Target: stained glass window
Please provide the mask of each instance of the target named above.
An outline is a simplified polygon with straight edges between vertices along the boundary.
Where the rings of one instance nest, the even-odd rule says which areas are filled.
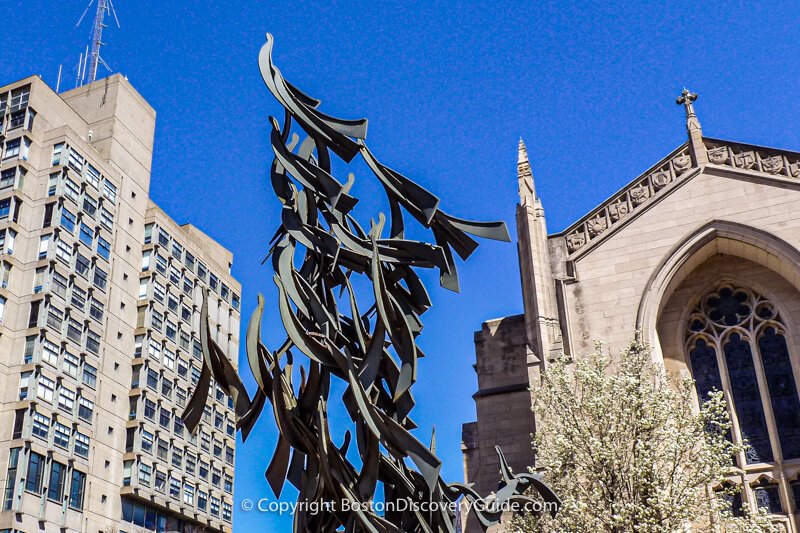
[[[729,384],[726,396],[734,411],[739,434],[749,445],[745,454],[746,464],[776,461],[774,449],[779,449],[784,459],[800,458],[800,402],[785,331],[780,314],[771,302],[749,288],[725,282],[699,301],[687,319],[686,348],[699,399],[703,401],[711,390],[724,390],[723,383]],[[771,420],[776,425],[779,443],[772,442],[768,430]],[[769,492],[765,488],[759,497],[769,499]]]

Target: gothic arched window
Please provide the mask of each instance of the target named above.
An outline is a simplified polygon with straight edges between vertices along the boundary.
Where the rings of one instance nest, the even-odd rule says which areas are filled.
[[[703,402],[711,390],[723,390],[733,409],[737,436],[749,444],[745,457],[748,464],[775,461],[777,452],[785,459],[800,458],[800,403],[784,324],[774,305],[762,296],[747,288],[731,284],[723,284],[702,299],[689,316],[687,332],[687,351],[699,398]],[[772,442],[768,427],[774,427],[778,442]]]

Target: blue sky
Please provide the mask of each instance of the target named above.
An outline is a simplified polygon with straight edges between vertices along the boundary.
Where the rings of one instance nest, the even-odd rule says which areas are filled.
[[[700,94],[696,108],[706,136],[800,150],[800,131],[793,121],[800,111],[796,4],[776,1],[755,6],[753,2],[514,2],[255,2],[115,0],[123,29],[109,28],[103,56],[116,71],[123,72],[158,112],[151,195],[175,220],[194,223],[235,253],[234,274],[243,283],[243,317],[248,318],[258,290],[273,298],[270,267],[259,265],[278,220],[278,204],[269,187],[268,117],[280,111],[261,82],[255,58],[268,30],[277,37],[275,60],[288,80],[323,101],[323,110],[336,116],[370,118],[368,142],[382,160],[442,196],[444,209],[457,216],[505,220],[514,232],[516,146],[520,136],[525,138],[551,233],[561,230],[685,140],[683,112],[673,101],[685,85]],[[483,320],[522,311],[515,246],[485,241],[467,265],[460,265],[462,292],[454,295],[431,285],[434,309],[424,316],[426,328],[420,341],[429,356],[420,365],[415,416],[425,441],[435,424],[445,479],[461,480],[460,425],[474,418],[473,333]],[[86,0],[31,0],[4,13],[4,52],[0,67],[0,85],[36,73],[54,86],[59,63],[70,73],[88,39],[89,23],[74,27]],[[263,477],[276,436],[269,412],[250,441],[238,447],[235,516],[236,531],[289,530],[290,518],[241,511],[242,498],[272,497]],[[374,216],[381,207],[367,173],[357,171],[355,193],[362,197],[361,217]],[[265,329],[273,347],[280,341],[275,307],[268,307]],[[61,88],[69,88],[75,74],[67,74]]]

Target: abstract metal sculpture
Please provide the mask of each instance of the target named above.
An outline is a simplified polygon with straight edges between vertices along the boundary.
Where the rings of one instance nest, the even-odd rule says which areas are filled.
[[[513,475],[498,448],[502,477],[498,492],[484,499],[463,483],[446,484],[439,475],[441,463],[435,454],[435,444],[424,445],[410,433],[416,427],[409,416],[414,404],[410,390],[416,378],[418,359],[424,355],[415,342],[423,327],[420,317],[432,304],[415,268],[438,268],[442,287],[459,290],[453,251],[464,260],[478,247],[471,236],[510,241],[505,223],[478,223],[455,218],[440,210],[438,198],[411,180],[380,163],[365,145],[367,120],[340,120],[319,112],[319,102],[285,80],[272,61],[273,36],[269,35],[259,57],[260,72],[269,90],[285,109],[283,127],[272,117],[271,145],[275,155],[271,170],[271,184],[282,205],[282,223],[272,240],[270,251],[279,297],[279,312],[287,337],[279,349],[270,352],[261,341],[260,330],[264,305],[262,295],[246,329],[246,353],[258,390],[251,401],[234,367],[210,337],[206,299],[201,308],[203,364],[202,375],[182,418],[192,433],[200,422],[212,377],[233,400],[243,440],[248,436],[268,399],[281,435],[265,476],[277,497],[287,480],[300,491],[294,519],[294,532],[455,532],[457,502],[462,496],[485,529],[498,521],[506,504],[525,505],[535,501],[528,493],[535,491],[546,501],[559,505],[559,499],[535,474]],[[390,212],[388,237],[384,236],[386,220],[382,212],[365,232],[351,213],[358,200],[349,194],[353,176],[344,185],[332,175],[331,152],[347,164],[360,155],[386,191]],[[341,446],[334,445],[327,417],[332,377],[340,379],[348,386],[341,400],[352,421],[359,465],[347,459],[353,433],[346,431]],[[404,211],[433,233],[435,244],[405,239]],[[359,279],[368,281],[374,300],[366,310],[357,303],[353,284]],[[299,383],[295,383],[294,350],[309,358],[299,369]],[[372,504],[379,485],[382,489],[382,514]],[[297,126],[307,135],[301,144],[292,126]]]

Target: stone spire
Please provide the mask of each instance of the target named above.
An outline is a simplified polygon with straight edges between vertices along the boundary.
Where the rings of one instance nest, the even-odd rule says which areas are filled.
[[[526,334],[529,351],[528,360],[530,373],[537,374],[540,363],[545,366],[554,353],[561,353],[562,347],[554,281],[548,243],[548,236],[544,211],[541,203],[536,196],[533,176],[526,148],[521,138],[518,147],[518,185],[520,200],[517,210],[517,222],[518,250],[525,312]],[[530,374],[531,383],[538,383],[538,377]]]
[[[536,197],[533,177],[526,147],[521,137],[518,144],[518,190],[520,198],[520,205],[525,206],[534,206]]]
[[[686,117],[686,126],[689,139],[690,149],[694,164],[697,166],[708,163],[707,153],[705,147],[702,137],[702,129],[700,123],[694,110],[693,104],[697,100],[698,95],[689,91],[688,89],[684,88],[681,95],[676,100],[676,104],[684,106]]]

